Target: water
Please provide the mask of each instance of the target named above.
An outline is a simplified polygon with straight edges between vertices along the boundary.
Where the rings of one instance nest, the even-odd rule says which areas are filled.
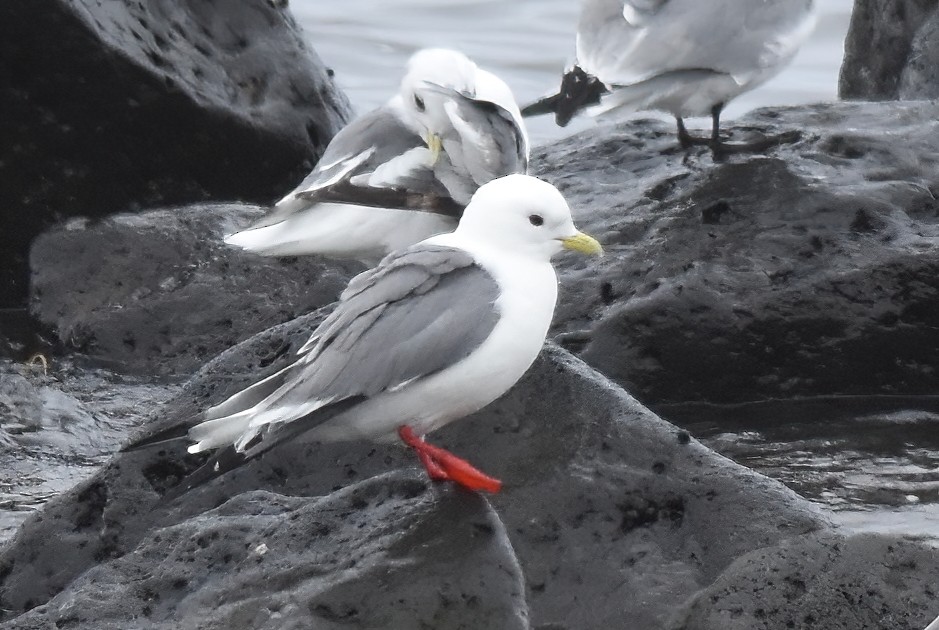
[[[118,375],[102,370],[75,367],[66,359],[54,358],[48,374],[38,362],[31,365],[0,359],[0,504],[0,542],[9,538],[26,517],[52,497],[66,491],[95,473],[126,440],[128,434],[144,424],[143,418],[178,390],[178,386],[148,383],[142,380]]]
[[[419,48],[438,46],[459,49],[483,67],[502,77],[512,88],[519,103],[528,104],[558,86],[561,73],[573,58],[574,38],[579,2],[573,0],[345,0],[336,3],[318,0],[292,0],[291,10],[310,35],[310,40],[325,63],[336,71],[337,79],[358,112],[366,112],[387,100],[397,89],[407,57]],[[853,0],[820,0],[820,24],[791,65],[772,81],[730,103],[724,119],[729,120],[755,107],[813,102],[836,99],[838,74]],[[531,118],[528,124],[533,143],[542,143],[565,136],[594,124],[583,116],[562,130],[554,125],[550,117]]]
[[[830,509],[834,521],[854,531],[889,533],[939,540],[939,397],[854,396],[850,397],[828,397],[727,406],[713,405],[665,405],[655,409],[661,415],[685,427],[706,445],[740,463],[779,480],[803,496]]]
[[[728,409],[660,409],[661,415],[684,426],[717,451],[785,483],[804,496],[830,508],[836,521],[852,529],[939,537],[939,409],[936,404],[871,398],[849,400],[831,399],[818,405],[795,401]],[[573,37],[579,4],[576,0],[350,0],[341,2],[293,0],[291,6],[323,60],[336,71],[337,79],[359,113],[378,106],[396,91],[406,59],[417,49],[430,46],[457,48],[508,82],[520,103],[528,103],[557,87],[561,71],[573,58]],[[725,114],[727,120],[757,107],[834,100],[853,0],[821,0],[819,25],[792,64],[772,81],[732,102]],[[548,116],[529,120],[529,130],[535,145],[561,138],[593,124],[589,119],[579,118],[566,129],[557,128]]]

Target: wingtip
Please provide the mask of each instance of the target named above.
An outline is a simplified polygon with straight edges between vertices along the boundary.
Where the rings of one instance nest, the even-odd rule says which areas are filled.
[[[525,118],[547,114],[555,113],[558,99],[560,98],[560,94],[554,94],[542,98],[521,108],[521,116]]]

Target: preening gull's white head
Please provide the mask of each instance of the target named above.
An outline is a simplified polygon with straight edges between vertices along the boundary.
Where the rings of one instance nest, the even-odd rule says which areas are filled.
[[[444,450],[425,443],[421,436],[482,408],[510,389],[533,363],[544,343],[556,303],[557,278],[549,258],[564,248],[587,254],[601,254],[599,243],[576,229],[566,202],[554,186],[526,175],[511,175],[483,185],[470,202],[458,228],[387,256],[378,266],[353,278],[332,313],[320,324],[292,363],[208,410],[199,424],[143,440],[138,447],[185,434],[192,442],[190,453],[218,449],[212,460],[185,482],[182,491],[211,479],[287,440],[337,441],[357,439],[388,440],[398,437],[415,450],[432,479],[450,479],[469,488],[496,492],[501,484]]]
[[[406,105],[407,117],[415,126],[419,134],[432,144],[434,135],[450,126],[449,118],[444,109],[447,98],[426,89],[427,83],[452,90],[469,98],[475,98],[478,66],[465,55],[455,50],[436,48],[419,50],[411,56],[407,63],[407,73],[400,84],[399,95]]]

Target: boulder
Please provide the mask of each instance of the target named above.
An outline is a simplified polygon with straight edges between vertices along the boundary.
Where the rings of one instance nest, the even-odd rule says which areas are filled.
[[[883,537],[840,546],[829,542],[837,535],[817,508],[779,484],[719,456],[647,410],[619,388],[564,351],[549,346],[523,381],[496,404],[435,434],[432,438],[503,479],[506,489],[491,499],[498,522],[478,496],[425,481],[411,454],[396,445],[291,443],[171,502],[161,497],[202,461],[177,442],[119,454],[95,477],[52,501],[26,524],[0,555],[0,602],[10,629],[72,624],[78,627],[122,627],[145,620],[161,628],[181,619],[206,619],[217,613],[225,623],[272,627],[277,614],[294,623],[353,628],[394,627],[398,605],[425,620],[445,615],[440,627],[480,627],[473,619],[508,620],[484,627],[525,627],[525,607],[515,586],[520,566],[531,625],[536,628],[669,627],[687,606],[701,606],[705,616],[719,620],[723,598],[701,597],[702,591],[746,576],[755,554],[813,553],[824,544],[831,562],[849,563],[848,549],[867,548],[871,558],[893,559]],[[194,413],[281,367],[305,340],[318,318],[312,315],[269,329],[219,355],[156,415],[147,432],[190,421]],[[917,604],[928,597],[936,549],[912,543],[910,554],[924,561],[920,570],[884,564],[884,579],[903,576],[913,593],[883,590],[891,608],[904,618],[929,620]],[[856,604],[870,581],[860,581],[818,594],[819,627],[843,627],[844,620],[859,618]],[[778,606],[766,612],[767,627],[798,614],[799,599],[780,598]],[[778,561],[778,585],[806,577],[801,564]],[[106,605],[100,603],[117,589],[128,596]],[[881,611],[866,607],[860,616],[870,620]],[[407,565],[407,580],[393,568]]]
[[[6,625],[11,628],[123,629],[130,627],[227,629],[234,628],[430,628],[460,630],[485,627],[524,630],[529,628],[522,575],[501,522],[483,497],[463,494],[450,488],[431,490],[413,474],[399,472],[381,475],[318,498],[291,497],[265,491],[245,492],[206,512],[148,532],[132,552],[88,570],[56,598]]]
[[[844,99],[871,100],[897,100],[935,99],[939,96],[939,71],[936,66],[939,58],[939,4],[934,0],[856,0],[845,45],[845,55],[839,79],[839,96]]]
[[[643,120],[598,127],[535,152],[535,173],[556,184],[569,200],[579,226],[602,241],[609,255],[596,262],[559,258],[562,297],[554,327],[558,341],[648,404],[694,401],[729,403],[770,398],[840,394],[923,394],[936,392],[936,349],[939,345],[939,201],[939,104],[922,102],[839,103],[756,111],[732,129],[736,140],[756,132],[775,133],[800,129],[803,140],[762,155],[738,155],[716,163],[705,148],[687,155],[679,150],[670,124]]]
[[[184,380],[217,353],[260,331],[333,302],[361,265],[353,262],[334,262],[315,257],[283,259],[261,257],[225,245],[221,237],[261,216],[265,209],[238,204],[197,205],[118,215],[95,222],[77,219],[39,235],[31,251],[31,307],[38,320],[54,329],[64,347],[94,359],[96,363],[125,374],[154,375]]]
[[[0,138],[0,181],[0,307],[24,302],[27,291],[27,250],[35,234],[64,217],[99,217],[121,211],[212,199],[271,202],[302,178],[349,116],[349,106],[285,5],[263,0],[100,2],[89,0],[41,0],[36,2],[4,3],[0,10]]]

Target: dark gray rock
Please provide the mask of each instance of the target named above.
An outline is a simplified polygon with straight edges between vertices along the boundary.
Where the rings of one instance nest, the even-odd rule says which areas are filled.
[[[845,56],[840,75],[839,94],[842,99],[881,100],[936,98],[939,93],[939,72],[936,67],[936,61],[939,56],[939,3],[935,0],[856,0],[845,45]]]
[[[519,385],[491,408],[438,432],[433,438],[503,479],[506,489],[492,499],[523,570],[532,627],[580,629],[606,627],[664,628],[679,607],[730,574],[747,554],[791,547],[812,549],[833,534],[819,510],[781,485],[718,456],[675,427],[657,418],[618,388],[563,351],[549,348]],[[388,499],[359,501],[349,532],[362,523],[369,541],[374,527],[399,528],[389,511],[416,501],[424,518],[441,509],[446,520],[454,502],[482,505],[476,497],[441,486],[423,491],[412,455],[400,447],[359,443],[314,446],[293,442],[167,505],[159,496],[201,462],[176,444],[120,454],[95,478],[54,500],[24,526],[0,558],[0,602],[11,628],[49,627],[77,614],[79,627],[116,627],[148,605],[156,620],[210,613],[221,604],[234,615],[248,592],[256,615],[283,609],[284,593],[293,591],[304,576],[320,574],[317,605],[350,628],[371,627],[371,616],[340,618],[356,603],[378,596],[375,611],[385,604],[386,591],[367,586],[349,593],[342,575],[330,571],[341,537],[321,546],[323,509],[360,492]],[[483,578],[483,593],[504,592],[497,609],[515,620],[522,613],[510,586],[514,574],[499,550],[484,555],[501,563],[494,579],[488,562],[450,561],[455,550],[501,530],[480,519],[478,508],[462,508],[455,521],[469,520],[469,527],[432,526],[408,539],[410,552],[424,551],[418,567],[433,566],[465,585],[421,601],[421,612],[457,602],[456,627],[477,627],[475,606],[493,604],[456,594]],[[191,419],[193,413],[283,366],[316,323],[315,314],[268,330],[229,350],[205,366],[180,395],[156,416],[151,430]],[[264,572],[241,572],[228,583],[216,582],[226,565],[224,553],[235,553],[230,534],[260,510],[309,514],[299,526],[276,530],[291,538],[290,549],[323,549],[323,555],[278,554],[280,579],[253,581]],[[129,576],[178,575],[180,583],[154,580],[149,590],[134,591],[132,602],[107,606],[99,616],[84,606],[109,585],[129,582]],[[858,591],[828,593],[819,627],[832,627],[853,616]],[[910,619],[921,613],[912,605],[926,596],[923,590],[888,603]],[[271,530],[260,527],[238,538],[243,544],[231,558],[247,558],[260,541],[252,532]],[[378,545],[356,563],[382,567],[386,557]],[[779,580],[803,574],[795,561],[779,568]],[[798,613],[790,606],[769,613],[776,620]],[[393,602],[405,584],[395,582],[386,599]],[[879,543],[857,542],[876,558]],[[413,470],[404,476],[380,476],[401,467]],[[413,490],[411,496],[399,497],[402,482]],[[403,592],[427,594],[423,586]],[[918,554],[937,553],[923,545]],[[832,545],[829,558],[843,552]],[[205,585],[195,578],[209,572]],[[223,532],[216,543],[211,532]]]
[[[270,202],[302,178],[349,115],[349,106],[284,5],[263,0],[100,2],[91,0],[45,0],[2,4],[0,14],[0,172],[0,307],[24,301],[26,293],[26,260],[29,243],[38,232],[65,216],[104,216],[119,211],[211,199]]]
[[[501,522],[483,497],[446,488],[429,490],[414,474],[398,472],[372,478],[319,498],[292,497],[261,491],[239,494],[213,510],[149,532],[132,552],[90,569],[52,601],[3,626],[9,628],[125,629],[129,627],[226,629],[235,628],[338,628],[471,630],[478,628],[521,630],[529,628],[522,575]]]
[[[261,216],[262,208],[230,204],[226,205],[201,205],[116,216],[95,223],[78,219],[38,236],[31,251],[31,304],[37,319],[55,329],[66,348],[77,350],[122,373],[186,377],[219,352],[264,329],[333,302],[361,265],[313,259],[266,259],[225,245],[221,237]]]
[[[932,14],[919,28],[912,42],[909,59],[901,77],[898,96],[902,100],[933,99],[939,98],[939,10],[934,9]]]
[[[936,586],[939,582],[939,551],[919,543],[872,535],[846,536],[832,534],[808,539],[793,539],[773,548],[756,551],[739,559],[721,577],[686,604],[668,627],[672,630],[775,630],[781,628],[823,628],[830,630],[882,629],[887,630],[921,630],[926,627],[937,607]],[[843,601],[838,614],[832,616],[830,606],[837,598]]]
[[[756,112],[732,129],[739,140],[752,128],[770,133],[801,129],[804,140],[764,155],[743,155],[716,164],[705,149],[687,156],[678,150],[669,124],[639,121],[590,130],[535,153],[536,172],[559,186],[569,200],[579,226],[598,237],[609,253],[599,262],[560,258],[563,291],[554,329],[562,343],[648,404],[684,401],[736,402],[756,399],[835,394],[923,394],[936,392],[939,307],[939,103],[842,103]]]

